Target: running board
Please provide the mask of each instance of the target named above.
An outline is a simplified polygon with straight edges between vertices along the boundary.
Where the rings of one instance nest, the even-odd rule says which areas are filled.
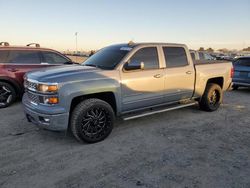
[[[160,113],[174,110],[186,107],[195,105],[196,103],[197,105],[197,102],[193,102],[193,103],[186,104],[182,104],[172,107],[168,107],[163,109],[157,110],[148,111],[143,113],[137,114],[133,114],[122,117],[123,121],[124,119],[125,121],[134,119],[142,117],[151,115]]]

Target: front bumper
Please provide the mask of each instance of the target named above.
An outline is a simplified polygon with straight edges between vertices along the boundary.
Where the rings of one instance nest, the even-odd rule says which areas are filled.
[[[58,110],[54,110],[46,112],[48,113],[40,112],[39,109],[39,105],[37,106],[35,106],[28,100],[26,95],[24,93],[23,100],[23,106],[26,117],[29,122],[31,122],[39,127],[44,128],[49,130],[58,131],[63,131],[67,130],[68,126],[69,118],[69,113],[63,112],[65,113],[59,113],[51,114],[56,111]]]

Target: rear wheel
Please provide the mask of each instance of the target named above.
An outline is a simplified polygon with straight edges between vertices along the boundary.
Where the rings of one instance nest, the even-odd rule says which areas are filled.
[[[10,106],[16,99],[16,92],[14,88],[9,84],[4,82],[0,82],[0,108],[4,108]]]
[[[239,86],[235,85],[232,86],[233,90],[238,90]]]
[[[204,93],[199,103],[199,105],[202,110],[209,111],[213,111],[217,110],[220,106],[221,102],[222,102],[223,94],[221,87],[217,84],[211,83],[209,83],[206,88]]]
[[[88,99],[81,102],[81,103],[76,106],[72,113],[70,125],[72,133],[78,141],[84,141],[89,143],[93,143],[98,142],[106,138],[111,132],[113,128],[114,119],[115,117],[114,112],[111,106],[107,103],[106,102],[99,99]]]

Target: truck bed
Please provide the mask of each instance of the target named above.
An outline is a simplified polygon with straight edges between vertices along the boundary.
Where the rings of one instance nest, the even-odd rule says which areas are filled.
[[[220,79],[222,84],[222,90],[224,91],[228,89],[230,87],[232,79],[231,77],[232,71],[232,63],[228,61],[211,61],[213,60],[206,61],[202,61],[198,60],[200,61],[194,61],[194,66],[196,71],[196,75],[195,90],[194,96],[202,96],[204,91],[204,88],[206,88],[206,84],[207,84],[209,79],[213,78]]]

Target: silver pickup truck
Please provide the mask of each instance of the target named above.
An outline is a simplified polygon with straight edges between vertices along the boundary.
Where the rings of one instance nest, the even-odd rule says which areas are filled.
[[[194,64],[188,49],[185,45],[179,44],[157,43],[131,43],[108,46],[102,49],[88,59],[82,64],[44,69],[26,74],[25,79],[25,85],[26,91],[23,97],[23,103],[26,116],[28,120],[41,127],[51,130],[70,130],[77,140],[91,143],[100,141],[106,138],[112,132],[115,117],[120,117],[125,120],[136,118],[157,113],[185,107],[199,103],[200,109],[207,111],[214,111],[218,109],[222,101],[223,92],[229,88],[232,80],[233,70],[232,64],[221,62]]]

